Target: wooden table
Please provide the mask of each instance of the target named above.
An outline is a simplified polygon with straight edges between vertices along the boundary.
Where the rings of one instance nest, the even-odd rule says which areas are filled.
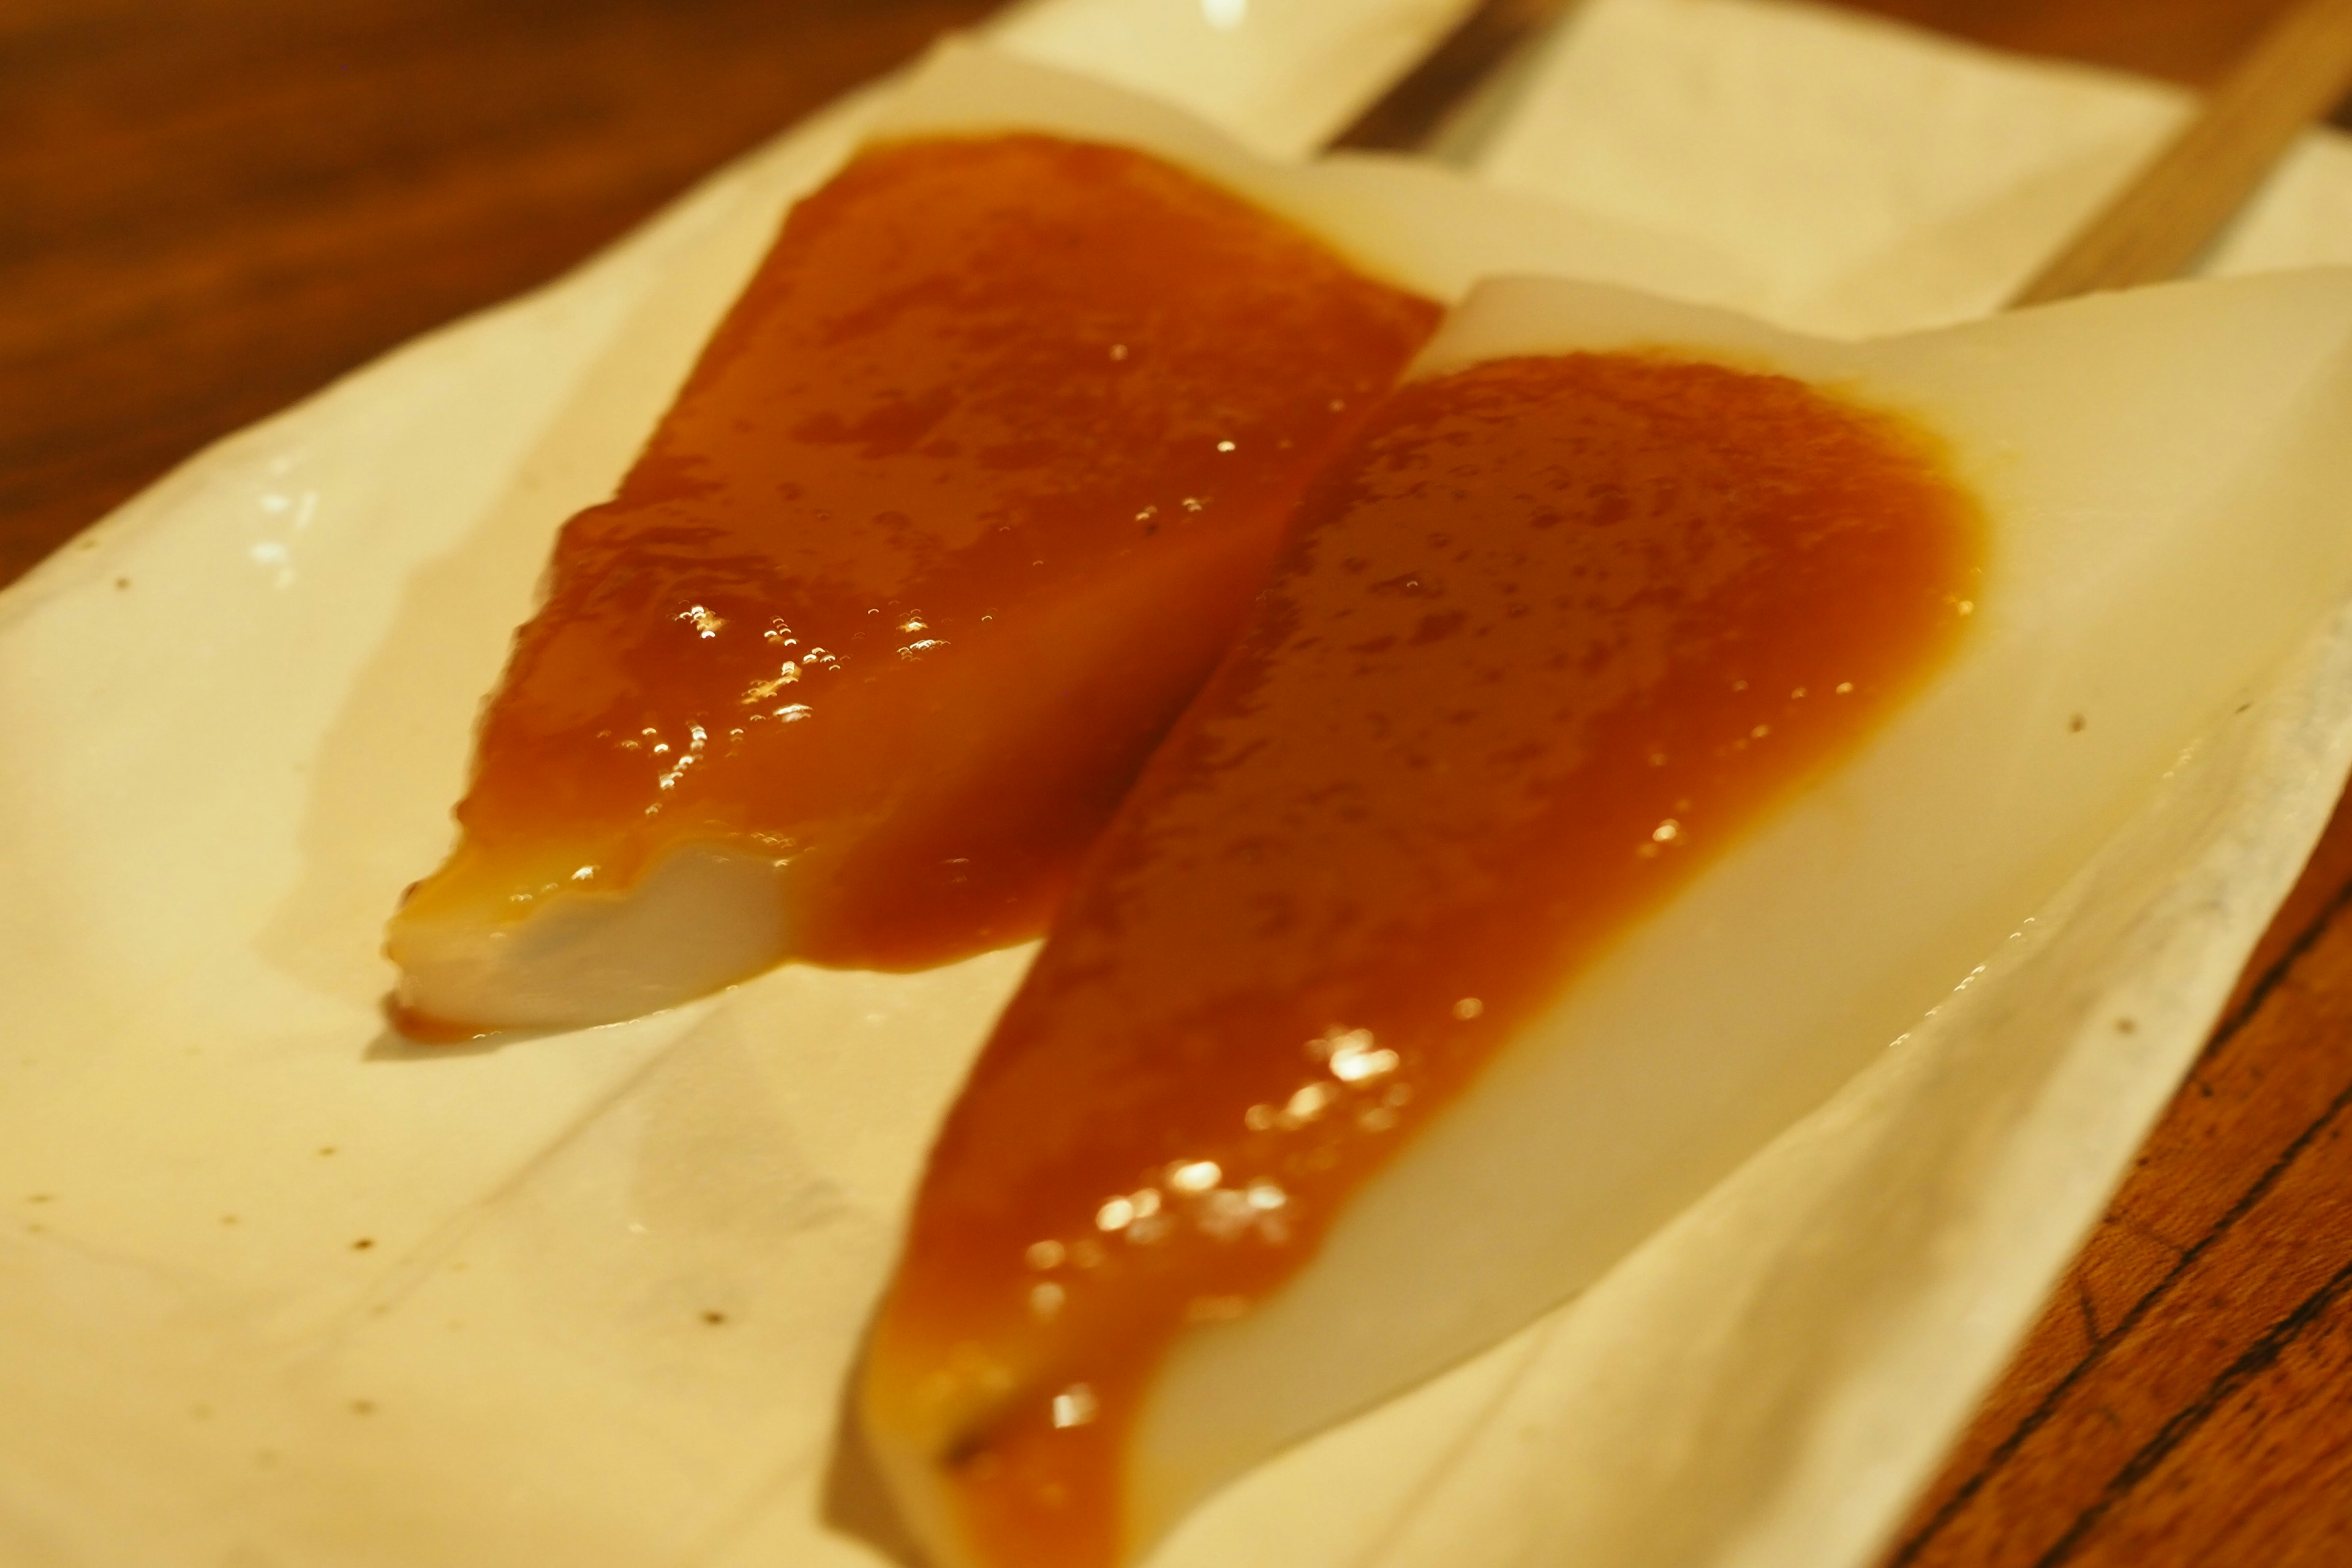
[[[10,579],[181,458],[425,328],[543,280],[626,228],[695,176],[950,26],[985,13],[987,0],[21,0],[0,13],[0,583]],[[2032,1335],[1905,1533],[1893,1563],[1942,1568],[2106,1563],[2352,1563],[2352,813],[2340,813],[2204,1056]],[[2216,75],[2281,0],[1848,0],[1859,6],[1983,41],[2200,82]]]

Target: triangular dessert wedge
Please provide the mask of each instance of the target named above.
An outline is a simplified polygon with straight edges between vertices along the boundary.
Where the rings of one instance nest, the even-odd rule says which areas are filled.
[[[942,1568],[1108,1568],[1132,1559],[1202,1494],[1283,1444],[1440,1370],[1565,1299],[1911,1026],[2147,796],[2167,767],[2352,579],[2352,273],[2312,273],[2110,296],[1922,335],[1843,345],[1611,288],[1509,279],[1476,291],[1310,495],[1247,632],[1150,764],[1097,847],[940,1135],[861,1378],[863,1430],[914,1528]]]
[[[1255,162],[1175,115],[1089,83],[960,50],[936,63],[866,149],[795,209],[612,500],[574,516],[558,539],[545,592],[485,713],[454,854],[405,898],[388,935],[404,1021],[416,1033],[598,1024],[676,1003],[792,957],[859,967],[915,968],[1034,936],[1091,836],[1233,636],[1307,476],[1407,363],[1439,316],[1425,290],[1458,287],[1472,253],[1627,267],[1650,253],[1493,201],[1454,237],[1413,237],[1414,223],[1466,186],[1373,167],[1321,173]]]

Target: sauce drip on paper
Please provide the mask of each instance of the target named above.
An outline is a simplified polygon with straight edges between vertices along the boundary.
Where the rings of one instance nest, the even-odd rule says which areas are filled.
[[[678,844],[715,840],[791,866],[793,956],[845,966],[919,967],[1036,934],[1076,860],[1235,631],[1307,478],[1389,386],[1436,322],[1433,303],[1362,276],[1309,235],[1157,158],[1110,146],[1024,134],[896,143],[867,151],[799,206],[612,500],[574,516],[560,535],[544,605],[523,628],[483,721],[457,855],[413,895],[409,914],[475,901],[518,920],[551,895],[628,889]]]
[[[1852,750],[1938,663],[1972,610],[1981,520],[1922,431],[1790,379],[1650,355],[1578,354],[1496,361],[1402,389],[1310,495],[1250,629],[1145,771],[1055,922],[1046,946],[974,1069],[932,1155],[901,1271],[877,1328],[865,1394],[869,1419],[932,1456],[982,1562],[1030,1568],[1104,1568],[1134,1549],[1119,1516],[1124,1442],[1167,1347],[1190,1326],[1241,1316],[1305,1265],[1353,1193],[1626,925],[1657,905],[1792,789]]]

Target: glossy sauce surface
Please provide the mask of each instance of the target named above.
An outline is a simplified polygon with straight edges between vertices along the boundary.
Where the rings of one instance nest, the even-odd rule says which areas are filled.
[[[1081,852],[1234,632],[1310,472],[1387,387],[1435,324],[1434,305],[1361,275],[1310,236],[1183,171],[1138,152],[1038,135],[910,142],[870,149],[798,207],[612,501],[580,513],[562,531],[544,605],[523,628],[483,722],[457,855],[413,895],[410,914],[471,902],[519,920],[551,895],[626,890],[680,843],[717,841],[790,866],[793,956],[847,966],[920,966],[1036,934]]]
[[[1307,1263],[1352,1194],[1626,926],[1668,896],[1779,799],[1850,750],[1933,669],[1966,625],[1983,540],[1979,514],[1920,430],[1790,379],[1664,357],[1584,354],[1492,362],[1401,390],[1314,490],[1249,631],[1156,756],[1091,858],[940,1138],[866,1374],[867,1418],[932,1456],[982,1562],[1013,1568],[1104,1568],[1135,1548],[1119,1517],[1123,1445],[1162,1356],[1188,1325],[1239,1317]]]

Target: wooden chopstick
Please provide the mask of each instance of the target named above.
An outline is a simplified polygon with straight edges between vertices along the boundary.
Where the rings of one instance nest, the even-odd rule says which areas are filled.
[[[2209,96],[2200,113],[2008,302],[2012,309],[2178,277],[2231,219],[2306,127],[2352,93],[2352,0],[2301,0],[2275,20]]]

